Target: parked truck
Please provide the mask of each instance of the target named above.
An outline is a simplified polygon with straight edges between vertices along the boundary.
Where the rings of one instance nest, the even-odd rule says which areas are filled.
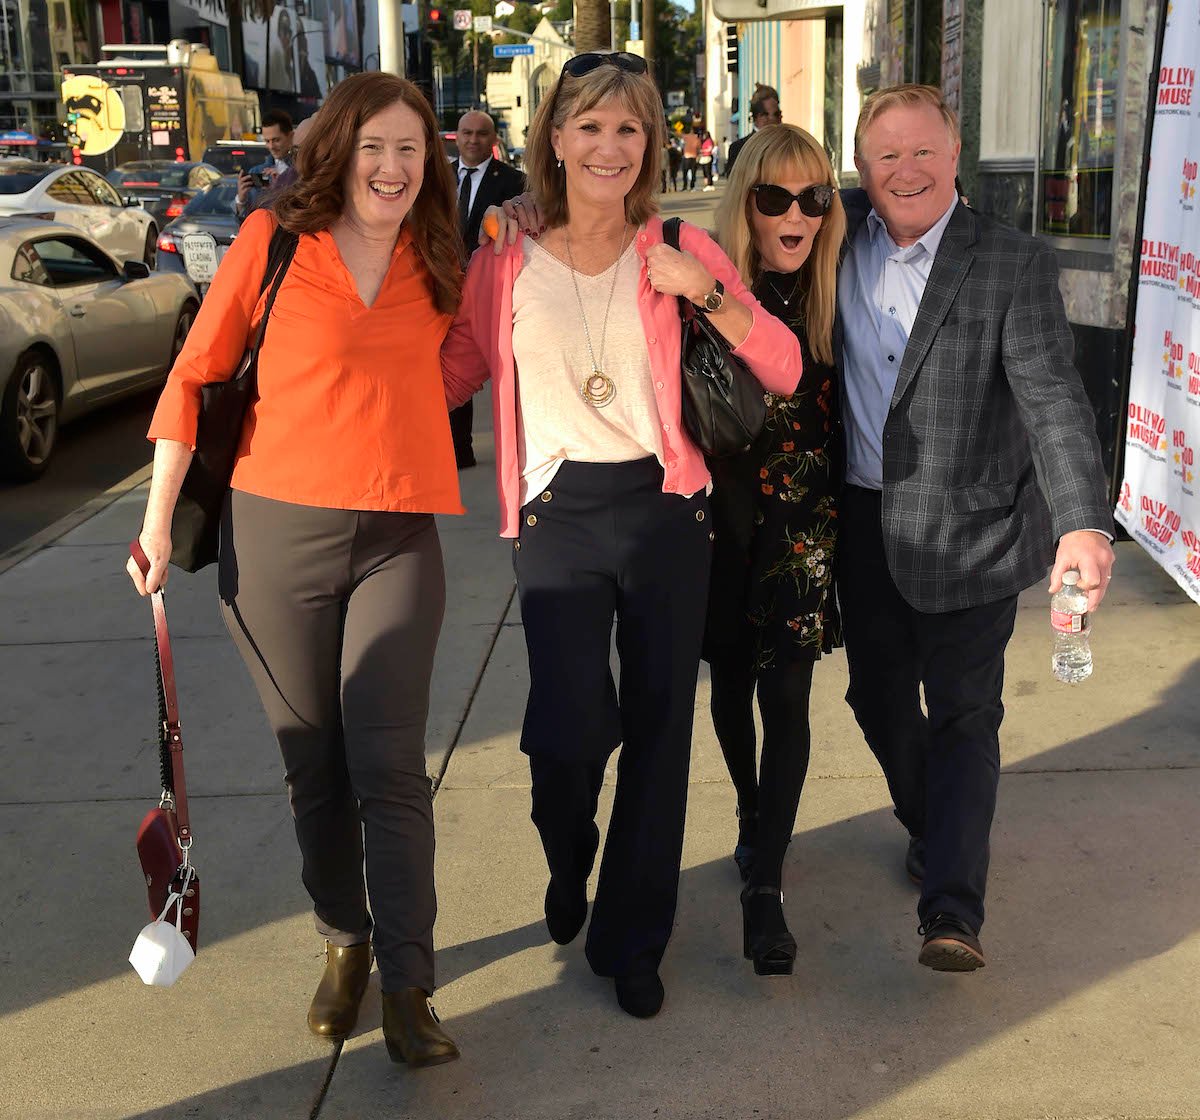
[[[78,161],[104,173],[122,162],[149,159],[200,160],[207,146],[221,140],[249,139],[257,135],[260,125],[258,94],[244,90],[237,75],[221,71],[209,48],[177,39],[163,45],[124,44],[103,46],[98,63],[63,66],[61,94],[66,116],[66,132]]]

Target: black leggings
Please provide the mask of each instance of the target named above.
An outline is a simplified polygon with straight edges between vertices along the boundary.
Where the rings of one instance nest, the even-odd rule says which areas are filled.
[[[745,655],[736,657],[720,657],[711,661],[711,714],[715,730],[737,794],[738,805],[743,815],[757,813],[756,851],[750,886],[782,887],[782,864],[793,829],[810,756],[809,700],[814,662],[802,661],[756,672]],[[756,733],[753,715],[755,685],[764,732],[761,761],[756,769]]]

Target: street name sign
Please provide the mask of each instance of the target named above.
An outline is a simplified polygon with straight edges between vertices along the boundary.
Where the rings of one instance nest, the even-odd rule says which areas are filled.
[[[493,56],[499,58],[510,58],[522,56],[531,56],[535,53],[533,44],[498,44],[493,47]]]

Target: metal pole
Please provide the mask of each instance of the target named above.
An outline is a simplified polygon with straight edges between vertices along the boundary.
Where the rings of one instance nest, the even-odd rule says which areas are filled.
[[[472,99],[472,108],[477,108],[479,105],[479,89],[478,74],[479,60],[478,47],[479,37],[476,32],[473,36]]]
[[[618,43],[617,26],[617,9],[616,4],[617,0],[610,0],[609,6],[610,10],[610,48],[615,51],[620,50],[622,46]]]
[[[403,21],[400,0],[377,0],[379,32],[379,54],[380,70],[405,77],[405,45]]]
[[[655,50],[655,9],[654,0],[642,0],[642,20],[643,52],[646,59],[651,76],[656,78],[654,58]],[[632,0],[635,4],[636,0]]]

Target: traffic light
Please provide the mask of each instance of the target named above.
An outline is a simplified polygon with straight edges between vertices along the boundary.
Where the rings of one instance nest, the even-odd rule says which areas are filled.
[[[432,40],[443,41],[447,38],[450,21],[450,14],[447,8],[436,7],[429,7],[426,13],[426,28],[427,36]]]
[[[737,73],[739,66],[739,51],[737,26],[733,23],[726,26],[726,67],[728,72]]]

